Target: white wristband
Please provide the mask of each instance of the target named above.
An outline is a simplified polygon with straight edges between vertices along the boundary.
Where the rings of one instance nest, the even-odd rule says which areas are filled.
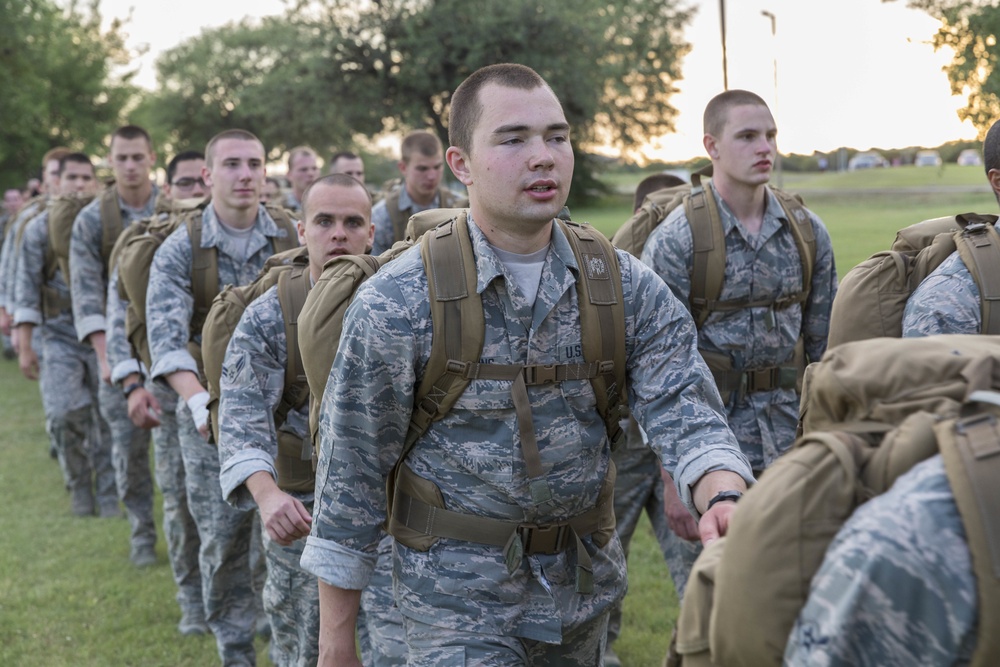
[[[209,414],[207,407],[210,397],[208,391],[202,391],[188,398],[186,402],[195,424],[196,428],[201,429],[207,425]]]

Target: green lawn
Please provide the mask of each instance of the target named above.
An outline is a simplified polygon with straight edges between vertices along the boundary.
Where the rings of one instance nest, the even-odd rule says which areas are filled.
[[[158,546],[159,564],[145,571],[136,570],[128,562],[128,526],[126,520],[74,519],[56,463],[49,458],[37,385],[22,379],[14,362],[0,361],[0,410],[5,422],[5,463],[0,468],[0,658],[0,665],[93,666],[119,665],[166,666],[196,666],[217,664],[212,638],[182,638],[176,631],[178,611],[162,538]],[[965,211],[995,212],[998,204],[989,193],[882,194],[858,191],[889,187],[914,187],[914,178],[937,178],[935,169],[900,168],[853,174],[825,174],[794,179],[786,175],[786,189],[808,191],[806,202],[825,220],[833,239],[840,274],[875,251],[888,246],[897,227],[929,217]],[[662,659],[677,611],[676,599],[648,522],[643,518],[632,545],[630,593],[625,602],[623,632],[616,648],[628,667],[657,667]],[[591,208],[573,210],[576,219],[592,221],[608,234],[627,218],[631,204],[623,195]],[[980,169],[947,166],[942,179],[958,173],[965,180],[950,185],[976,185],[986,182]],[[260,664],[267,666],[266,643],[258,646]],[[893,175],[897,180],[873,183]]]

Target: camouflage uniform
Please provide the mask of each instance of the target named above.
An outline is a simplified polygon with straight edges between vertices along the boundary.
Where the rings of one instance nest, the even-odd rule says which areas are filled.
[[[127,401],[119,388],[113,384],[100,382],[100,409],[111,430],[118,494],[126,509],[131,528],[131,543],[133,554],[145,549],[152,549],[157,539],[153,514],[153,489],[149,463],[150,433],[133,425],[128,415]],[[103,225],[101,218],[102,196],[98,196],[81,210],[73,224],[69,259],[74,318],[79,341],[85,342],[92,333],[107,331],[106,315],[108,279],[108,269],[102,256]],[[155,185],[143,209],[134,209],[125,205],[119,195],[119,206],[124,227],[153,213],[158,190]]]
[[[679,537],[670,528],[664,513],[664,486],[659,459],[644,440],[637,424],[630,419],[626,430],[627,440],[612,456],[617,472],[614,498],[616,519],[616,528],[627,561],[631,541],[642,513],[646,513],[668,568],[678,599],[682,599],[692,564],[700,551],[700,542],[690,542]],[[612,608],[608,628],[608,645],[612,644],[620,634],[622,613],[622,606],[620,601]]]
[[[413,390],[427,364],[432,332],[426,274],[417,248],[383,268],[360,288],[346,316],[339,349],[322,406],[316,513],[301,563],[331,585],[347,589],[362,589],[370,577],[385,511],[384,479],[399,456],[413,407]],[[602,549],[587,535],[582,542],[593,562],[593,594],[576,594],[576,548],[553,555],[530,555],[519,561],[509,575],[502,548],[442,538],[425,553],[394,543],[395,600],[406,620],[410,664],[445,664],[445,656],[461,657],[464,645],[477,659],[525,662],[523,654],[582,665],[595,665],[603,653],[609,607],[625,593],[626,577],[620,542],[614,535]],[[445,506],[467,514],[540,523],[559,521],[593,508],[611,462],[607,435],[588,379],[528,387],[538,447],[553,500],[536,506],[529,492],[509,382],[474,379],[451,411],[418,440],[405,461],[410,471],[440,487]],[[706,472],[727,468],[752,481],[750,468],[725,423],[721,401],[695,346],[695,331],[690,317],[657,277],[628,255],[619,252],[624,293],[629,400],[665,465],[675,472],[682,498],[690,506],[690,486]],[[579,268],[565,235],[556,226],[534,305],[520,290],[476,226],[470,224],[485,317],[484,363],[571,363],[583,361],[575,275]],[[345,468],[356,472],[348,477],[337,473]]]
[[[378,255],[391,247],[395,241],[392,221],[387,208],[387,199],[382,199],[375,204],[372,210],[371,223],[375,229],[371,255]],[[420,205],[414,202],[403,184],[399,184],[399,211],[410,209],[412,215],[425,210],[440,208],[441,195],[439,191],[429,205]]]
[[[768,307],[758,307],[726,312],[711,312],[698,334],[699,350],[728,355],[735,371],[776,366],[792,358],[798,337],[804,338],[807,361],[817,361],[826,349],[830,310],[838,284],[830,236],[822,222],[810,212],[816,243],[816,260],[808,301],[779,310]],[[758,234],[748,236],[728,206],[713,189],[721,217],[726,243],[726,270],[721,299],[773,300],[799,290],[804,281],[797,246],[790,228],[778,220],[784,217],[783,209],[768,188],[764,221]],[[755,471],[762,471],[793,443],[797,426],[799,398],[796,390],[774,389],[724,398],[728,403],[728,422]],[[650,235],[642,254],[643,261],[660,275],[679,299],[687,306],[691,289],[692,237],[683,207],[677,207]]]
[[[256,512],[231,508],[222,497],[219,454],[215,446],[205,441],[197,431],[187,404],[179,398],[176,412],[187,487],[189,509],[196,523],[201,543],[199,555],[206,619],[216,639],[220,657],[224,664],[255,664],[253,637],[259,599],[253,588],[249,553]],[[193,254],[186,226],[182,225],[157,250],[151,266],[147,296],[147,319],[152,362],[151,375],[155,380],[178,371],[188,371],[199,374],[197,363],[187,349],[194,306],[191,280]],[[285,234],[261,207],[245,248],[222,231],[213,206],[207,206],[203,213],[202,248],[217,248],[218,284],[247,285],[254,279],[273,250],[270,238]],[[200,343],[200,333],[194,341]]]
[[[927,336],[940,333],[979,334],[982,326],[981,299],[979,288],[958,252],[954,252],[919,285],[907,301],[903,321],[903,337]]]
[[[176,415],[177,394],[170,388],[160,383],[148,382],[144,386],[153,394],[160,406],[160,426],[152,428],[155,480],[162,493],[163,528],[167,546],[167,554],[178,591],[176,598],[186,619],[200,619],[204,616],[198,555],[200,542],[195,524],[188,507],[184,468],[178,439]],[[118,294],[118,271],[116,266],[110,275],[107,298],[107,350],[112,384],[120,387],[124,379],[132,373],[139,373],[144,378],[148,377],[148,370],[141,360],[135,359],[126,332],[126,312],[128,305]]]
[[[27,323],[36,325],[43,352],[44,363],[40,362],[40,382],[44,408],[51,435],[56,444],[73,499],[74,512],[85,513],[88,506],[93,513],[95,498],[100,507],[117,506],[114,472],[111,459],[111,439],[108,427],[98,412],[98,386],[100,382],[96,356],[93,350],[77,341],[71,308],[67,307],[56,313],[46,311],[42,289],[48,289],[68,304],[70,293],[58,268],[51,280],[46,280],[46,253],[49,243],[48,214],[44,213],[32,219],[25,229],[15,271],[14,302],[13,316],[16,324]]]
[[[784,665],[908,667],[914,665],[969,665],[977,639],[977,590],[965,531],[939,454],[900,477],[889,491],[858,508],[836,536],[810,586],[810,594],[791,633],[784,657]]]
[[[6,227],[2,249],[0,253],[0,304],[12,315],[14,308],[14,299],[15,273],[18,255],[20,248],[15,242],[18,230],[44,211],[44,201],[40,198],[30,202],[21,210],[13,221]]]

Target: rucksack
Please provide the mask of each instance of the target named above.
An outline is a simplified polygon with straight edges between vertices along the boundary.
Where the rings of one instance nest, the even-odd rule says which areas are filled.
[[[391,220],[393,233],[393,242],[407,239],[406,226],[412,215],[411,208],[400,211],[399,206],[400,195],[405,184],[401,183],[388,191],[385,198],[387,211]],[[438,190],[439,200],[439,208],[444,209],[462,208],[468,204],[467,200],[459,197],[449,190],[443,187]]]
[[[200,333],[213,300],[219,292],[217,255],[215,248],[201,248],[202,214],[210,199],[191,201],[191,206],[180,211],[158,216],[149,222],[144,232],[138,229],[116,253],[119,276],[119,295],[129,303],[126,313],[126,333],[136,355],[150,368],[152,364],[147,337],[146,318],[146,298],[150,269],[155,252],[170,235],[182,224],[187,225],[192,251],[192,292],[194,299],[194,310],[190,324],[191,338]],[[286,237],[271,239],[275,254],[298,246],[295,223],[285,210],[279,207],[266,206],[267,212],[280,228],[286,230]],[[192,342],[187,347],[201,369],[202,365],[200,347]]]
[[[699,330],[712,311],[739,309],[767,304],[719,300],[722,292],[726,260],[725,241],[720,213],[709,183],[702,184],[702,177],[711,177],[712,170],[710,165],[691,175],[691,185],[684,184],[658,190],[647,195],[640,209],[616,231],[611,240],[615,246],[639,258],[649,236],[675,208],[683,205],[692,234],[693,248],[689,308]],[[803,289],[773,305],[780,308],[807,301],[811,288],[811,281],[816,259],[816,246],[811,219],[799,197],[775,188],[770,188],[781,205],[798,249],[802,267]]]
[[[51,280],[57,270],[61,272],[66,283],[70,285],[69,260],[69,248],[73,224],[80,211],[95,198],[94,197],[68,196],[63,195],[50,200],[48,207],[48,246],[46,250],[45,265],[46,280]]]
[[[277,285],[279,300],[285,320],[287,355],[282,399],[274,413],[274,425],[277,430],[285,421],[289,412],[304,406],[309,394],[298,348],[297,319],[310,288],[308,255],[305,245],[276,254],[269,258],[255,280],[248,285],[238,286],[228,285],[215,297],[202,329],[201,349],[206,388],[209,392],[210,430],[215,443],[219,442],[219,404],[224,359],[228,344],[246,308],[273,286]],[[313,473],[311,443],[295,437],[291,434],[278,430],[278,457],[275,462],[278,475],[278,486],[285,490],[304,491],[312,490]]]
[[[841,281],[832,305],[828,343],[829,348],[847,342],[877,337],[902,337],[902,321],[907,300],[920,283],[956,250],[979,287],[981,297],[982,333],[1000,335],[1000,308],[992,309],[991,304],[1000,297],[1000,239],[994,227],[998,216],[968,213],[927,220],[899,230],[890,249],[876,253],[849,271]]]
[[[618,259],[608,239],[588,225],[557,220],[579,261],[581,276],[578,283],[584,364],[529,366],[479,363],[485,331],[483,305],[476,290],[477,276],[466,210],[443,212],[439,209],[423,212],[412,218],[449,215],[449,219],[423,234],[419,245],[428,280],[434,333],[430,356],[414,398],[415,407],[401,453],[387,480],[387,532],[411,548],[426,550],[441,537],[455,535],[459,538],[514,549],[508,555],[509,562],[520,562],[519,553],[510,538],[516,529],[535,550],[523,554],[549,552],[576,538],[578,564],[577,585],[579,592],[591,592],[590,559],[579,538],[590,533],[600,547],[613,533],[613,464],[594,508],[566,523],[566,530],[473,517],[445,509],[435,486],[414,476],[402,462],[418,438],[452,408],[473,378],[512,380],[520,376],[526,381],[513,386],[557,382],[564,378],[589,379],[612,446],[616,447],[625,436],[619,423],[624,416],[625,360],[624,307]],[[399,244],[382,256],[365,260],[339,258],[328,264],[321,279],[328,284],[322,290],[317,282],[300,317],[300,346],[314,398],[320,401],[334,355],[314,361],[308,342],[323,339],[328,354],[331,340],[338,340],[343,314],[357,287],[377,268],[407,249]],[[540,476],[540,462],[530,460],[525,440],[535,441],[528,412],[526,428],[521,432],[532,494],[537,502],[544,502],[548,490]],[[338,335],[318,331],[332,324]],[[322,375],[321,386],[312,384],[313,375]],[[515,394],[514,405],[528,397]],[[402,514],[392,508],[406,507]]]
[[[84,201],[74,197],[58,197],[50,208],[49,231],[49,243],[53,254],[68,284],[70,283],[69,262],[72,230],[76,215],[72,212],[78,213],[91,199]],[[118,237],[122,233],[124,226],[116,187],[112,183],[107,186],[104,191],[97,195],[100,202],[100,217],[102,226],[101,247],[101,254],[104,266],[109,267],[110,258]]]
[[[974,403],[983,393],[1000,388],[1000,337],[947,335],[922,338],[885,338],[845,344],[827,351],[820,362],[810,366],[803,398],[803,436],[767,470],[738,504],[726,536],[711,544],[698,559],[690,577],[677,625],[676,652],[684,659],[679,664],[758,667],[781,664],[789,634],[809,595],[810,583],[838,531],[859,505],[889,489],[896,479],[918,463],[941,452],[968,536],[980,592],[980,628],[996,628],[1000,622],[1000,561],[1000,516],[997,492],[1000,467],[1000,445],[995,424],[998,410]],[[1000,638],[981,630],[977,654],[989,658],[977,664],[996,664],[1000,657]]]

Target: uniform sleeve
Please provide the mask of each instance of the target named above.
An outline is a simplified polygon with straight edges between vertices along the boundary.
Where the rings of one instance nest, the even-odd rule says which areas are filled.
[[[386,512],[384,479],[400,454],[412,410],[415,375],[416,344],[406,304],[394,280],[380,273],[362,285],[346,314],[340,344],[320,409],[320,444],[313,526],[301,560],[302,566],[326,582],[345,589],[362,589],[370,578]]]
[[[918,286],[906,303],[903,320],[903,337],[915,337],[942,334],[980,334],[982,319],[979,288],[956,251]]]
[[[650,269],[627,254],[619,252],[624,278],[631,291],[631,298],[626,294],[626,304],[633,303],[632,331],[627,332],[631,345],[627,348],[628,386],[634,413],[665,468],[673,475],[681,498],[689,507],[693,507],[690,489],[705,473],[726,469],[742,476],[749,486],[754,481],[749,463],[728,426],[721,399],[711,374],[698,351],[694,322],[685,307]]]
[[[375,229],[373,243],[373,248],[371,254],[374,256],[378,255],[389,249],[393,244],[394,239],[392,226],[385,198],[373,206],[371,220]]]
[[[84,342],[92,333],[106,331],[106,270],[101,252],[102,236],[102,224],[100,216],[100,196],[82,209],[74,222],[71,234],[69,263],[70,269],[70,285],[73,298],[73,313],[78,339]]]
[[[143,376],[148,375],[148,371],[140,360],[134,358],[132,348],[128,340],[126,330],[126,314],[128,303],[119,296],[118,289],[118,272],[116,266],[108,280],[106,322],[108,327],[106,333],[108,362],[112,369],[111,376],[112,383],[119,383],[131,374],[137,373]]]
[[[38,325],[43,322],[42,303],[42,288],[44,280],[44,264],[45,244],[47,243],[46,220],[45,216],[37,216],[29,223],[23,235],[21,248],[12,261],[15,265],[13,287],[13,315],[15,324],[27,323]]]
[[[939,456],[926,461],[901,477],[891,491],[860,507],[839,532],[811,584],[809,597],[790,635],[783,660],[786,666],[821,665],[833,667],[898,667],[967,664],[975,642],[976,612],[976,589],[965,534]]]
[[[661,224],[656,227],[650,235],[641,254],[642,262],[663,280],[685,309],[689,309],[689,301],[692,287],[690,277],[693,252],[693,240],[683,207],[679,206],[672,211]]]
[[[191,287],[192,255],[186,227],[180,226],[157,250],[152,261],[147,292],[146,316],[151,358],[153,363],[150,373],[153,378],[160,378],[182,370],[198,373],[197,363],[186,348],[190,337],[190,324],[193,314],[194,300]]]
[[[826,350],[828,338],[832,305],[837,289],[838,281],[832,244],[828,231],[822,221],[810,211],[810,215],[816,243],[816,260],[813,272],[810,295],[803,309],[803,335],[807,361],[818,361]]]
[[[221,393],[219,406],[220,440],[219,445],[220,475],[223,497],[236,508],[246,509],[256,507],[244,484],[249,476],[262,470],[276,479],[277,436],[273,413],[283,394],[287,352],[283,315],[277,293],[277,287],[272,287],[245,310],[227,346],[220,385]]]

